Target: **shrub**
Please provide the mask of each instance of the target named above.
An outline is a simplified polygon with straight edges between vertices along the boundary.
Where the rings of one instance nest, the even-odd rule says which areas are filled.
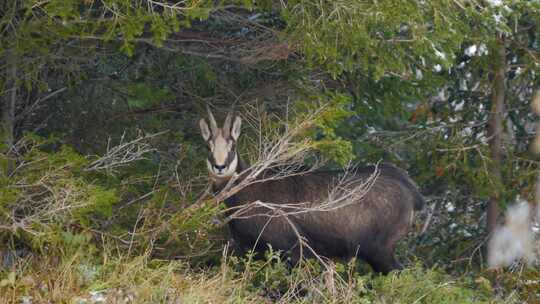
[[[45,248],[60,248],[64,246],[69,246],[87,241],[91,238],[86,235],[82,237],[76,236],[80,231],[91,228],[96,219],[111,217],[113,207],[119,200],[115,190],[93,184],[87,180],[83,174],[83,168],[87,162],[85,158],[67,146],[62,146],[54,151],[47,151],[51,142],[32,136],[28,136],[19,142],[20,150],[22,154],[17,160],[15,169],[10,175],[4,174],[0,175],[0,242],[6,243],[15,240],[37,250]],[[50,247],[44,245],[55,245]]]

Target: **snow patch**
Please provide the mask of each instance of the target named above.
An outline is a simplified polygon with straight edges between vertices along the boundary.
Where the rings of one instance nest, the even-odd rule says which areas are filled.
[[[465,128],[461,130],[461,135],[464,137],[468,137],[472,135],[473,131],[471,127],[465,127]]]
[[[490,4],[490,5],[495,7],[500,6],[504,3],[503,2],[502,0],[487,0],[488,4]]]
[[[463,101],[462,99],[460,103],[456,103],[454,106],[454,110],[457,111],[461,111],[463,108],[465,103],[464,99]]]
[[[444,60],[446,60],[446,54],[440,51],[435,48],[434,47],[435,55],[438,57]]]
[[[22,299],[21,303],[24,304],[30,304],[34,303],[32,301],[32,297],[30,296],[23,296]]]
[[[106,299],[105,295],[103,291],[90,291],[91,300],[90,298],[90,300],[94,303],[104,303]]]
[[[418,80],[422,80],[423,78],[423,74],[421,70],[420,69],[416,69],[415,74],[416,79]]]
[[[494,14],[493,17],[496,23],[501,23],[503,20],[502,21],[503,17],[501,14]]]
[[[478,51],[477,52],[478,56],[488,55],[489,53],[487,46],[483,43],[478,47]]]
[[[441,59],[444,60],[448,59],[447,58],[445,53],[440,51],[433,43],[431,44],[436,56]]]
[[[475,55],[477,51],[477,47],[476,45],[472,45],[468,47],[465,50],[465,54],[470,57],[476,56]]]
[[[467,81],[464,79],[460,79],[459,83],[459,87],[461,91],[466,91],[468,90]]]
[[[488,137],[487,139],[486,135],[484,131],[480,131],[482,132],[477,133],[476,138],[476,140],[480,141],[483,144],[487,144],[488,142]]]

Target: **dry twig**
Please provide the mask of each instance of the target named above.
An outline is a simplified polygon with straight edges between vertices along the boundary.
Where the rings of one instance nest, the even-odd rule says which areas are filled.
[[[145,154],[155,151],[146,141],[155,137],[166,133],[168,131],[164,131],[153,134],[147,135],[141,135],[135,139],[127,142],[125,140],[126,133],[124,132],[120,139],[120,143],[118,145],[111,147],[111,140],[109,137],[106,153],[89,164],[85,169],[85,171],[91,171],[106,170],[110,173],[114,171],[116,168],[124,166],[135,161],[145,159]]]

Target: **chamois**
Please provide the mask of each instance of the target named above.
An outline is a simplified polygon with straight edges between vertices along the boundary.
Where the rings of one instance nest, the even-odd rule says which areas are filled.
[[[296,263],[302,256],[309,257],[315,254],[329,258],[346,259],[357,257],[367,262],[375,272],[387,273],[392,270],[402,268],[394,256],[395,244],[406,235],[412,223],[415,210],[420,210],[424,204],[424,200],[415,183],[410,179],[405,171],[390,164],[356,168],[348,173],[345,189],[337,190],[342,193],[372,179],[372,183],[367,191],[361,195],[349,197],[351,202],[339,207],[286,215],[278,216],[263,205],[257,205],[244,212],[241,217],[233,218],[228,223],[231,234],[236,244],[243,250],[254,249],[258,252],[263,252],[270,244],[273,249],[288,252],[292,262]],[[286,210],[290,205],[308,201],[311,207],[325,201],[345,172],[341,171],[313,171],[250,184],[225,200],[226,207],[233,209],[258,201],[282,206]],[[209,148],[207,165],[214,191],[220,191],[235,174],[239,174],[250,168],[242,162],[236,148],[241,131],[241,118],[228,114],[222,128],[218,127],[215,119],[209,109],[210,128],[203,117],[199,122],[201,133]],[[299,234],[312,250],[300,249]],[[273,174],[264,171],[262,175]],[[243,178],[239,175],[238,182]]]

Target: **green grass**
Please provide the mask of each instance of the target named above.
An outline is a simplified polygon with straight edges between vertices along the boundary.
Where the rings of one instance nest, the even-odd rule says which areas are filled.
[[[42,255],[33,255],[23,258],[18,258],[12,267],[0,270],[0,303],[20,303],[31,298],[31,303],[99,303],[100,298],[107,303],[272,303],[276,302],[291,303],[520,303],[518,294],[496,295],[490,280],[483,277],[465,276],[453,277],[438,269],[427,269],[415,264],[400,272],[385,276],[359,272],[353,264],[345,265],[339,264],[326,268],[313,261],[308,261],[297,268],[289,269],[277,254],[269,254],[265,260],[251,261],[247,258],[241,258],[224,255],[218,265],[207,267],[192,267],[188,260],[158,260],[146,255],[128,257],[115,250],[104,249],[97,259],[88,257],[83,248],[72,255],[61,257]]]

